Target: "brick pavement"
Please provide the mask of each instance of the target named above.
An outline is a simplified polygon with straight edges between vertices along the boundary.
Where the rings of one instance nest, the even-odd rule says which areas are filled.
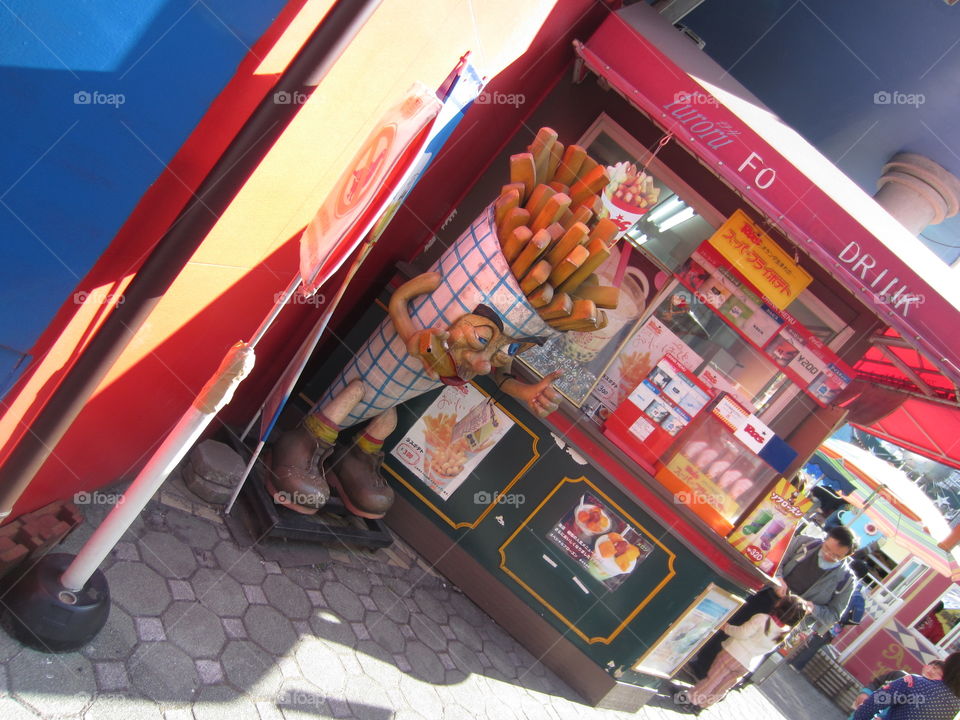
[[[0,632],[0,719],[11,720],[46,718],[141,720],[288,720],[324,717],[411,720],[455,720],[459,718],[585,720],[633,717],[654,720],[682,717],[664,698],[633,715],[586,707],[569,688],[401,542],[378,552],[324,549],[322,561],[307,567],[283,568],[238,545],[214,512],[199,516],[166,489],[161,502],[151,502],[102,567],[109,580],[114,603],[106,627],[92,643],[78,652],[51,656],[26,649]],[[747,687],[700,716],[704,718],[807,718],[838,720],[844,716],[799,675],[787,669],[778,671],[760,687]],[[92,505],[81,509],[88,519],[60,548],[74,553],[110,508]]]

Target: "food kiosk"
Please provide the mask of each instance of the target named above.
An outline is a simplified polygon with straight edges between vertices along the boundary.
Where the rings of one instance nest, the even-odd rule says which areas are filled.
[[[489,378],[426,393],[399,408],[398,427],[385,444],[382,471],[398,494],[387,524],[591,704],[628,710],[641,706],[771,574],[805,506],[789,478],[844,417],[836,402],[853,378],[852,364],[864,353],[868,333],[890,324],[950,369],[956,352],[938,345],[937,331],[956,314],[876,233],[900,236],[881,223],[883,212],[813,150],[780,124],[746,91],[644,3],[610,15],[590,38],[571,47],[571,75],[543,94],[512,141],[494,155],[466,197],[456,202],[445,228],[454,237],[482,220],[508,180],[508,157],[525,150],[537,128],[548,126],[609,169],[612,181],[603,195],[607,214],[622,223],[623,235],[596,274],[604,285],[619,287],[620,301],[597,333],[565,332],[520,355],[513,372],[533,381],[561,369],[555,385],[565,399],[560,410],[541,420],[505,396]],[[301,388],[300,397],[313,402],[386,315],[389,291],[330,349],[324,366]],[[417,266],[398,273],[397,284],[423,269],[443,250],[439,243],[416,254]],[[927,331],[919,337],[911,323],[922,308]]]

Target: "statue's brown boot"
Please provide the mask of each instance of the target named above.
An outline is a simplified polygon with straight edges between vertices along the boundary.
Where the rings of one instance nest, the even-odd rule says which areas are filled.
[[[271,471],[267,476],[266,485],[276,503],[303,514],[314,514],[327,503],[330,492],[329,487],[320,470],[320,463],[332,453],[333,446],[317,438],[301,425],[292,430],[282,433],[272,446]]]
[[[343,446],[338,445],[326,469],[326,476],[331,485],[336,489],[348,510],[358,516],[371,519],[381,519],[393,504],[394,492],[379,472],[383,457],[383,452],[371,453],[363,452],[358,445]]]

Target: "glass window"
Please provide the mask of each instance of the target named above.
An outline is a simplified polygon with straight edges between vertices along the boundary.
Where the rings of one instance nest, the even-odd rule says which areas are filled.
[[[897,597],[903,597],[926,568],[918,560],[910,560],[902,567],[890,581],[886,583],[886,587],[889,592]]]
[[[960,586],[954,584],[920,617],[913,623],[913,628],[933,644],[950,652],[960,649]]]

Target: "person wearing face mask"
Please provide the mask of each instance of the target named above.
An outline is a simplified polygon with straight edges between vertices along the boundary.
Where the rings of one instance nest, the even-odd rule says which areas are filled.
[[[856,549],[856,537],[848,527],[838,526],[830,529],[824,539],[798,535],[789,544],[772,585],[754,594],[732,618],[730,623],[739,624],[758,613],[769,613],[778,599],[792,593],[802,599],[808,615],[814,622],[812,632],[823,633],[841,620],[853,593],[856,578],[849,566],[849,558]],[[725,635],[718,632],[687,666],[697,677],[704,677],[719,650]]]

